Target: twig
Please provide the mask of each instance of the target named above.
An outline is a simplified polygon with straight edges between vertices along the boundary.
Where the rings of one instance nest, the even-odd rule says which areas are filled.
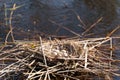
[[[13,42],[15,42],[14,36],[13,35],[13,31],[12,22],[12,18],[14,11],[15,7],[16,9],[16,4],[13,5],[13,11],[12,9],[10,15],[9,20],[9,24],[11,36]]]
[[[87,58],[88,60],[88,46],[87,48],[88,43],[87,41],[84,45],[84,48],[83,48],[85,52],[85,63],[84,68],[87,69],[88,62]]]
[[[101,21],[102,21],[103,18],[102,17],[100,18],[87,29],[85,29],[87,30],[83,32],[82,35],[84,35],[89,31]]]
[[[75,14],[77,18],[80,22],[82,24],[82,28],[85,29],[86,29],[86,25],[85,24],[78,13],[76,11],[72,10]]]
[[[48,20],[53,23],[66,30],[79,37],[83,37],[81,35],[73,31],[66,27],[55,22],[56,21]]]
[[[120,29],[120,26],[117,27],[109,33],[106,37],[109,37],[119,29]]]
[[[111,48],[110,53],[110,58],[112,61],[113,51],[113,41],[111,37],[110,40],[110,50]],[[111,62],[109,64],[111,67]]]
[[[39,37],[40,43],[40,49],[42,52],[44,59],[45,64],[47,67],[47,62],[44,51],[42,43],[42,41],[41,37]]]

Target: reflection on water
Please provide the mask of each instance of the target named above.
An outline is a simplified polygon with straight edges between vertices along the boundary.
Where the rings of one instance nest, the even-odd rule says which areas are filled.
[[[115,4],[116,0],[85,0],[85,2],[90,9],[93,10],[93,9],[98,12],[98,15],[102,17],[104,17],[105,20],[102,22],[105,22],[109,24],[110,23],[113,21],[116,15],[116,5]]]
[[[69,29],[77,33],[80,34],[86,30],[86,28],[91,27],[89,26],[96,22],[99,18],[103,17],[103,20],[98,24],[91,31],[94,33],[100,33],[104,31],[109,32],[114,28],[117,23],[117,22],[114,21],[117,19],[117,14],[116,1],[114,0],[37,0],[35,1],[31,0],[32,4],[31,5],[31,9],[33,13],[32,15],[31,13],[31,20],[33,24],[35,32],[37,30],[46,34],[55,35],[60,35],[71,36],[75,35],[75,34],[68,30]],[[78,16],[80,16],[85,25],[81,24],[81,22],[78,18]],[[63,28],[65,27],[68,28],[68,29]]]
[[[15,33],[16,38],[19,38],[16,36],[22,37],[29,36],[27,35],[32,35],[32,36],[37,34],[40,35],[50,35],[69,36],[76,36],[76,34],[81,34],[101,17],[104,18],[99,23],[91,28],[89,32],[85,33],[87,34],[89,33],[100,34],[104,34],[104,36],[114,29],[116,26],[120,24],[120,0],[18,0],[20,1],[13,0],[9,1],[7,0],[3,0],[5,1],[1,1],[0,6],[4,4],[2,3],[7,3],[7,7],[13,7],[10,5],[14,5],[12,4],[17,3],[17,5],[24,5],[22,4],[26,5],[22,7],[15,11],[13,21],[13,25]],[[3,32],[4,34],[7,33],[3,30],[5,30],[5,26],[0,24],[1,25],[0,30],[0,36],[4,37],[3,36]],[[3,12],[1,8],[1,13],[0,15],[3,14],[2,16],[4,16],[4,9]],[[5,19],[4,18],[0,18],[1,21]],[[4,20],[3,23],[5,22]]]
[[[73,34],[69,33],[69,31],[62,28],[62,27],[66,27],[73,31],[77,30],[75,31],[77,32],[81,32],[81,28],[77,26],[79,24],[77,20],[76,16],[72,10],[73,10],[74,7],[75,9],[78,8],[74,5],[74,1],[72,0],[66,0],[64,1],[60,0],[62,1],[58,0],[51,0],[51,2],[48,1],[50,0],[43,0],[43,2],[42,2],[39,0],[38,1],[38,2],[33,1],[32,3],[31,10],[36,9],[32,15],[31,14],[33,21],[31,22],[35,22],[37,23],[35,25],[36,29],[40,29],[43,33],[55,35],[57,34],[58,35],[71,35]]]

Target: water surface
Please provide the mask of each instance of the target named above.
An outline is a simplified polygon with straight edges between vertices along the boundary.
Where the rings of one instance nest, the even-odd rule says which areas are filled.
[[[9,0],[11,1],[6,0],[2,0],[0,4],[1,8],[1,22],[5,24],[4,15],[3,4],[6,3],[7,7],[13,7],[11,6],[15,3],[18,5],[16,6],[25,5],[15,11],[13,17],[13,22],[12,22],[14,29],[14,34],[16,38],[22,39],[30,37],[31,34],[31,39],[34,35],[34,37],[37,35],[49,35],[66,36],[70,37],[77,36],[79,36],[75,34],[79,34],[80,35],[99,19],[102,18],[102,20],[87,32],[84,34],[86,35],[90,33],[93,33],[93,35],[88,37],[96,37],[105,36],[108,34],[116,27],[120,24],[120,0],[77,0],[24,0],[26,1],[21,0],[15,1],[17,0]],[[4,35],[9,29],[7,30],[5,26],[6,25],[1,25],[1,30],[0,28],[1,33],[1,37],[6,35]],[[9,10],[8,12],[8,16],[10,14]],[[118,34],[119,32],[120,31],[116,32]]]

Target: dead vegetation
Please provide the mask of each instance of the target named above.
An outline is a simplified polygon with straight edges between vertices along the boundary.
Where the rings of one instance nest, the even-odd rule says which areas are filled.
[[[95,79],[102,80],[112,80],[114,76],[120,76],[120,74],[116,72],[120,71],[119,65],[120,60],[116,58],[116,54],[114,54],[114,51],[116,46],[113,45],[113,37],[109,37],[120,28],[120,26],[117,27],[113,30],[104,38],[100,38],[80,39],[68,39],[60,40],[54,39],[56,40],[51,40],[45,41],[47,40],[42,40],[40,36],[39,41],[16,41],[14,40],[12,24],[12,18],[14,10],[22,6],[17,6],[14,3],[13,8],[8,9],[5,7],[5,17],[8,18],[7,16],[7,12],[6,10],[11,10],[8,22],[5,18],[6,24],[9,22],[9,29],[10,29],[7,35],[6,36],[5,41],[3,45],[0,45],[1,50],[0,51],[0,80],[97,80]],[[92,25],[84,30],[86,31],[81,34],[83,35],[78,34],[75,32],[63,26],[62,28],[63,28],[76,35],[77,37],[86,36],[86,34],[102,20],[102,18],[100,18]],[[82,20],[81,20],[79,15],[75,14],[84,27],[83,28],[86,26]],[[8,42],[8,37],[11,36],[13,41],[12,43]],[[53,23],[59,25],[57,26],[61,26],[54,21],[50,21]]]
[[[112,38],[107,37],[109,38],[107,38],[94,38],[82,40],[78,39],[70,40],[56,40],[50,41],[52,40],[46,41],[42,41],[41,37],[40,40],[41,41],[16,41],[14,45],[9,43],[0,53],[0,67],[1,65],[0,72],[0,79],[9,80],[15,80],[17,76],[17,79],[20,80],[81,80],[79,79],[86,80],[93,80],[97,78],[100,80],[112,80],[113,76],[120,76],[120,74],[117,73],[118,70],[119,72],[119,67],[115,64],[120,62],[115,58],[115,54],[113,53],[114,49],[114,47],[112,43]]]

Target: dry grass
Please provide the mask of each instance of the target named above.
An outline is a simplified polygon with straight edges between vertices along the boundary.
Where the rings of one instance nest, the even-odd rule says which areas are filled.
[[[16,44],[9,45],[4,48],[3,51],[0,52],[0,67],[1,65],[0,74],[0,79],[12,80],[16,80],[15,79],[16,76],[18,80],[81,80],[79,79],[86,80],[93,80],[97,78],[100,80],[112,80],[112,77],[115,76],[120,76],[117,72],[119,69],[120,68],[116,65],[117,61],[119,64],[119,60],[118,60],[114,58],[115,54],[113,54],[113,50],[112,38],[94,38],[82,40],[78,39],[72,40],[56,40],[50,41],[52,40],[46,41],[42,41],[41,37],[40,40],[41,41],[16,41]]]

